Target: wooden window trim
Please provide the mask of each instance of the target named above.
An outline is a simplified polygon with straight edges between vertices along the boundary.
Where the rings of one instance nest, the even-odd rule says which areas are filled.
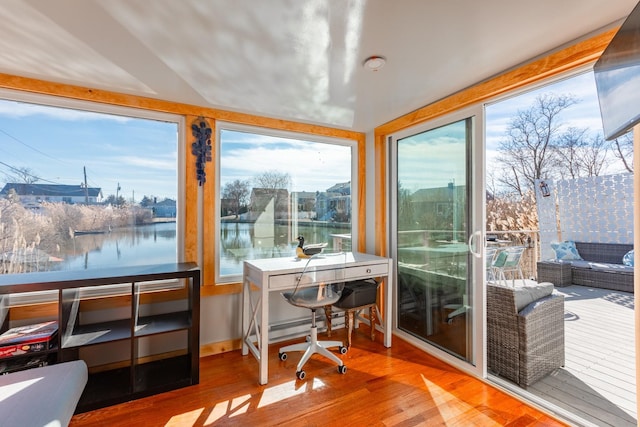
[[[475,104],[484,102],[501,95],[590,64],[598,59],[619,28],[614,28],[577,42],[567,47],[553,52],[459,92],[377,127],[374,131],[374,168],[376,204],[382,208],[376,209],[375,226],[375,253],[384,256],[388,253],[387,219],[387,169],[388,137],[392,134]]]

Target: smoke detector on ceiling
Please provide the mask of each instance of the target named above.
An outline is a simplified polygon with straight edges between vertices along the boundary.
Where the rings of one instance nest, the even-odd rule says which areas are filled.
[[[370,71],[377,71],[383,67],[386,63],[386,59],[384,57],[380,56],[371,56],[365,60],[363,64],[364,68]]]

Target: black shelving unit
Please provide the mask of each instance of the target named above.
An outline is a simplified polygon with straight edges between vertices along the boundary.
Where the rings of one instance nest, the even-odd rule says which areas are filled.
[[[3,301],[12,294],[26,294],[38,291],[57,291],[58,321],[59,331],[51,348],[39,353],[46,354],[48,364],[80,359],[85,360],[89,367],[89,379],[77,408],[78,413],[199,383],[199,343],[200,271],[195,263],[177,263],[115,269],[0,275],[0,334],[10,326],[10,308]],[[121,302],[124,296],[130,307],[122,307],[114,313],[107,313],[100,318],[83,309],[83,305],[95,299],[118,298]],[[141,304],[141,297],[150,283],[153,288],[152,293],[167,290],[178,291],[179,298]],[[163,343],[172,347],[171,351],[155,350],[163,347]],[[35,356],[39,354],[31,353],[27,356]],[[118,285],[116,292],[112,285]]]

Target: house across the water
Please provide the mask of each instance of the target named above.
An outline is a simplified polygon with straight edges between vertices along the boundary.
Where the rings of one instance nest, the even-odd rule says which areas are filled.
[[[82,185],[69,185],[30,183],[7,183],[0,192],[0,196],[5,198],[13,194],[17,197],[22,205],[29,208],[37,208],[43,202],[61,202],[69,204],[94,204],[101,203],[103,199],[101,188],[89,187]]]

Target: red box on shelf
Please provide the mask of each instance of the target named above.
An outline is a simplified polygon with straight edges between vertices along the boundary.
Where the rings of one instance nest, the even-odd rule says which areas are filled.
[[[55,338],[58,331],[58,325],[57,321],[50,321],[41,323],[12,328],[0,335],[0,358],[18,356],[23,354],[47,350],[55,345]]]

